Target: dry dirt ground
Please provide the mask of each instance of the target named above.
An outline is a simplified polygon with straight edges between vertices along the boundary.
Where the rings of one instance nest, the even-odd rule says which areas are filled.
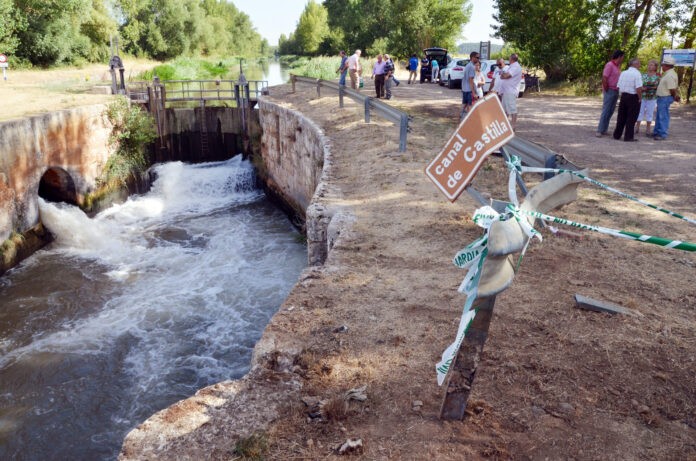
[[[288,402],[287,416],[273,424],[269,433],[271,459],[321,459],[337,457],[334,448],[349,437],[363,439],[363,459],[696,459],[696,255],[585,232],[581,241],[555,237],[546,230],[543,243],[533,242],[511,287],[497,298],[495,313],[464,422],[442,422],[437,418],[444,390],[436,385],[434,365],[455,334],[464,298],[456,290],[464,274],[450,262],[455,252],[482,234],[470,219],[476,205],[467,195],[450,205],[425,176],[422,169],[437,153],[456,124],[460,92],[426,84],[406,85],[405,78],[391,102],[414,116],[406,154],[397,152],[398,129],[374,116],[369,126],[361,122],[361,109],[352,104],[339,111],[335,96],[312,100],[312,88],[291,96],[286,86],[275,90],[272,97],[302,110],[321,125],[330,138],[339,173],[334,179],[358,216],[352,237],[334,248],[325,267],[295,288],[284,306],[298,306],[293,312],[275,318],[269,329],[305,340],[306,348],[298,361],[304,381],[303,394],[328,399],[339,397],[347,390],[366,385],[368,398],[363,404],[353,403],[347,414],[334,410],[328,419],[309,418],[303,402]],[[674,107],[669,141],[658,143],[643,137],[638,144],[593,137],[601,107],[599,99],[528,96],[520,100],[519,134],[566,155],[572,162],[590,169],[591,176],[628,193],[691,216],[696,216],[696,112],[693,107]],[[554,212],[572,220],[696,242],[694,227],[591,186],[582,186],[579,201]],[[474,183],[478,189],[505,200],[506,170],[500,158],[490,158]],[[614,316],[575,309],[573,295],[577,293],[637,309],[644,317]],[[424,402],[419,412],[412,409],[415,400]],[[344,324],[348,331],[333,333]]]
[[[110,84],[111,80],[108,64],[91,64],[80,68],[70,67],[45,70],[16,70],[9,68],[7,72],[8,81],[3,81],[0,76],[0,120],[7,120],[40,113],[73,108],[78,106],[105,103],[111,99],[111,95],[88,93],[94,86]],[[141,72],[152,68],[159,63],[153,61],[129,58],[125,58],[124,65],[126,67],[125,78],[134,77]]]
[[[398,153],[398,128],[374,116],[370,125],[362,122],[362,108],[347,99],[345,108],[339,110],[335,94],[314,100],[315,90],[308,86],[291,95],[288,85],[272,89],[272,99],[304,112],[322,126],[331,143],[335,166],[331,180],[343,194],[336,201],[351,207],[357,219],[350,231],[341,235],[324,266],[306,271],[264,333],[282,350],[284,344],[300,346],[293,369],[303,388],[285,401],[280,415],[266,430],[267,459],[345,459],[335,451],[347,438],[361,438],[364,448],[351,458],[371,460],[466,460],[489,459],[592,460],[696,460],[696,255],[587,232],[580,241],[557,237],[543,230],[544,241],[532,243],[511,287],[498,296],[491,327],[463,422],[442,422],[438,417],[444,389],[437,386],[434,366],[444,349],[454,338],[465,298],[456,290],[465,274],[451,263],[456,252],[483,233],[470,219],[477,204],[465,194],[451,205],[422,173],[455,127],[461,92],[426,84],[407,85],[405,78],[391,102],[414,116],[406,153]],[[549,147],[590,170],[591,176],[626,192],[690,216],[696,216],[696,136],[694,108],[675,107],[669,140],[659,143],[642,138],[637,144],[594,138],[601,102],[597,99],[527,96],[520,100],[519,134]],[[578,201],[553,213],[577,221],[695,242],[694,227],[596,188],[581,185]],[[507,171],[500,158],[490,157],[475,180],[476,188],[505,200]],[[575,293],[637,309],[643,317],[615,316],[575,309]],[[202,446],[224,446],[230,434],[210,420],[200,427],[197,437]],[[367,399],[344,408],[342,397],[348,390],[366,386]],[[286,374],[270,372],[255,385],[271,387]],[[300,396],[326,400],[323,412],[307,407]],[[238,459],[231,449],[210,453],[210,459]]]

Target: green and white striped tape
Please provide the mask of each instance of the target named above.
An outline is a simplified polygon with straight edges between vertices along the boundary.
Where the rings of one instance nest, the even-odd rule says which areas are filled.
[[[515,218],[520,224],[524,232],[531,238],[535,236],[541,240],[541,235],[528,224],[527,220],[515,212],[500,214],[488,205],[476,210],[473,217],[474,222],[485,230],[485,234],[457,253],[453,261],[456,266],[469,271],[457,291],[467,295],[467,296],[455,341],[448,346],[441,356],[441,361],[436,364],[438,385],[442,385],[447,373],[476,314],[477,310],[470,310],[476,298],[483,265],[488,252],[488,243],[490,228],[493,222]]]
[[[696,251],[696,244],[691,243],[678,240],[673,240],[625,231],[579,223],[573,221],[555,217],[534,211],[515,210],[512,204],[508,204],[508,209],[512,212],[524,214],[555,223],[568,225],[576,228],[585,229],[610,235],[621,238],[654,244],[664,247],[693,252]]]
[[[676,218],[681,219],[690,223],[696,225],[696,220],[679,214],[656,205],[647,202],[618,190],[586,176],[576,171],[564,169],[559,169],[543,168],[522,166],[520,157],[513,155],[507,163],[508,167],[511,171],[510,177],[514,188],[515,172],[526,173],[568,173],[578,177],[599,187],[658,211],[665,213]],[[520,206],[516,201],[516,192],[515,195],[515,201],[511,200],[516,206]]]

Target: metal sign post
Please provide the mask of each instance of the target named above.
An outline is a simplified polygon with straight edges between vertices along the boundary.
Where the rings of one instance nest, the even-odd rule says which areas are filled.
[[[481,40],[480,45],[480,52],[479,50],[481,60],[490,60],[491,42],[489,41],[485,42]]]
[[[7,82],[6,69],[9,65],[8,64],[6,55],[2,54],[0,54],[0,68],[2,68],[3,72],[3,80]]]

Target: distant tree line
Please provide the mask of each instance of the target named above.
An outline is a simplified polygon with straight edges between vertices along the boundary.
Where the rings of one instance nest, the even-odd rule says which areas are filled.
[[[226,0],[0,0],[0,51],[18,61],[38,66],[47,66],[56,64],[104,61],[108,59],[110,35],[119,34],[121,49],[134,55],[164,60],[184,54],[217,54],[253,56],[270,54],[269,43],[257,33],[247,15]]]
[[[498,13],[495,17],[499,24],[496,35],[520,53],[521,60],[525,65],[543,69],[548,78],[556,80],[574,79],[599,72],[614,50],[621,49],[630,57],[638,56],[638,51],[650,41],[658,40],[663,43],[666,36],[675,38],[674,48],[692,48],[696,33],[696,0],[495,0]]]
[[[286,55],[290,54],[311,56],[336,54],[341,48],[349,52],[359,48],[371,55],[388,52],[397,57],[404,57],[420,53],[422,49],[435,46],[453,48],[462,31],[462,27],[470,20],[471,6],[468,0],[326,0],[322,4],[309,0],[298,22],[296,30],[289,36],[281,35],[277,54]]]

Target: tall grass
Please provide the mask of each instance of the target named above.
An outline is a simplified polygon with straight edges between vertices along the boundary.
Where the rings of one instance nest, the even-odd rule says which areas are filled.
[[[312,57],[314,58],[291,56],[280,56],[280,62],[290,67],[291,73],[312,78],[317,78],[327,80],[332,80],[338,78],[337,70],[341,61],[341,57]],[[370,76],[373,60],[361,59],[361,64],[363,68],[363,75]]]

